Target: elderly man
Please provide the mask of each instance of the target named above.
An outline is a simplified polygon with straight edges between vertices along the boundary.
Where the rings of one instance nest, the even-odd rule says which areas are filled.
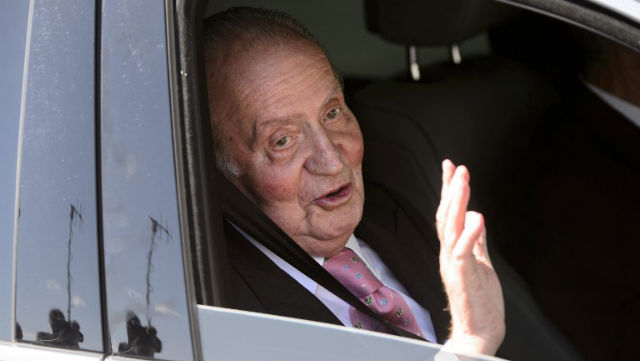
[[[373,240],[354,237],[354,231],[361,221],[365,196],[361,166],[364,152],[362,136],[356,119],[345,103],[340,81],[323,50],[306,29],[284,14],[259,9],[237,8],[214,16],[205,23],[205,53],[211,121],[216,142],[218,165],[228,179],[261,209],[296,243],[381,317],[374,321],[322,288],[241,230],[230,244],[231,248],[244,247],[241,253],[230,251],[233,265],[239,274],[237,287],[251,289],[239,298],[239,308],[289,315],[267,305],[285,302],[291,297],[310,313],[301,316],[318,320],[328,319],[314,316],[314,310],[334,315],[333,322],[356,327],[384,330],[393,325],[433,342],[446,342],[454,351],[494,354],[505,336],[504,307],[501,287],[488,255],[482,215],[466,210],[470,194],[468,170],[463,166],[456,166],[448,160],[443,162],[441,200],[436,217],[440,246],[439,257],[425,258],[403,270],[387,263],[386,247],[399,254],[425,254],[426,242],[404,249],[402,240],[388,239],[385,247],[374,246]],[[448,311],[416,295],[426,293],[437,299],[442,290],[439,282],[416,287],[406,269],[431,269],[437,278],[438,265],[448,300]],[[278,284],[279,290],[261,292],[259,288],[268,283]],[[449,329],[448,335],[441,337],[443,329]],[[356,278],[359,283],[355,286],[348,284]],[[246,256],[255,258],[249,264],[245,260]]]

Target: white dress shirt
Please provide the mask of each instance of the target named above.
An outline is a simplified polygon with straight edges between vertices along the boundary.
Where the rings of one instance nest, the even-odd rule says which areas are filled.
[[[407,291],[393,275],[376,253],[364,242],[358,239],[352,234],[347,242],[346,246],[355,252],[358,257],[362,259],[372,273],[386,286],[401,294],[413,312],[421,330],[426,339],[435,343],[436,339],[435,334],[429,311],[425,309],[409,296]],[[234,225],[237,230],[281,269],[293,278],[301,285],[321,301],[345,326],[349,327],[353,326],[350,319],[349,312],[350,305],[321,286],[258,242],[239,228]],[[322,266],[324,262],[324,257],[313,257]]]

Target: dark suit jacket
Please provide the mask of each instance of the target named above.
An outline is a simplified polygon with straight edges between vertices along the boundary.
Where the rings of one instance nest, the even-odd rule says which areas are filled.
[[[412,298],[430,312],[438,343],[444,341],[448,335],[450,316],[446,310],[447,302],[440,278],[438,260],[439,243],[436,238],[425,239],[411,223],[406,215],[385,192],[371,185],[367,185],[367,199],[363,219],[355,233],[377,252],[380,257],[394,275],[406,288]],[[230,288],[226,295],[230,307],[246,310],[337,324],[342,324],[316,297],[278,267],[231,226],[227,223],[225,229],[228,246],[228,254],[232,270],[228,284]]]

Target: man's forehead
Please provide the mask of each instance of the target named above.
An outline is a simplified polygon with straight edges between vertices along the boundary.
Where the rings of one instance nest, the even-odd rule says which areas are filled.
[[[225,123],[225,131],[241,132],[236,134],[250,142],[256,139],[257,133],[261,128],[281,122],[303,117],[302,112],[312,112],[320,109],[309,109],[324,106],[328,102],[342,95],[342,87],[323,51],[313,44],[295,44],[255,47],[243,47],[235,56],[225,55],[227,65],[218,68],[218,76],[223,75],[217,83],[218,105],[215,109],[218,119]],[[311,81],[303,79],[314,71],[318,79]],[[292,92],[288,85],[297,84],[296,91]],[[300,108],[297,104],[303,102],[311,107]],[[287,86],[281,87],[285,81]]]
[[[230,59],[235,65],[229,69],[235,72],[234,77],[241,81],[250,82],[250,84],[241,84],[246,87],[251,85],[266,86],[272,85],[269,80],[272,82],[293,74],[294,71],[315,68],[325,68],[331,71],[331,67],[328,60],[322,51],[317,46],[304,43],[292,44],[278,44],[271,46],[256,46],[246,50],[239,56],[235,59]],[[304,73],[299,73],[295,75],[304,75]]]
[[[337,96],[342,89],[326,57],[320,52],[312,52],[307,49],[299,49],[286,47],[278,49],[265,49],[261,52],[257,51],[246,56],[234,67],[230,86],[238,106],[249,107],[256,105],[267,108],[272,102],[283,106],[292,105],[302,97],[313,97],[316,103],[322,104],[329,98]]]

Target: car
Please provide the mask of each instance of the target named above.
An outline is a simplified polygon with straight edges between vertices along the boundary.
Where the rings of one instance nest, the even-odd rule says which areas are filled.
[[[123,360],[139,358],[169,360],[382,359],[444,359],[454,357],[491,361],[489,356],[452,355],[434,344],[396,336],[225,307],[225,258],[223,215],[229,216],[231,198],[219,193],[223,180],[216,174],[203,73],[201,33],[202,15],[236,4],[201,1],[133,1],[34,0],[22,2],[4,2],[0,11],[1,79],[0,113],[3,117],[0,135],[0,232],[0,360]],[[490,193],[496,177],[506,174],[495,154],[466,148],[467,142],[450,142],[452,129],[435,123],[393,123],[405,130],[380,134],[372,101],[379,107],[389,93],[408,100],[406,89],[414,87],[413,80],[438,79],[443,73],[456,79],[463,71],[452,63],[473,64],[474,46],[480,54],[495,52],[525,63],[530,82],[556,64],[516,46],[513,38],[527,33],[523,23],[484,21],[472,45],[452,43],[431,53],[393,37],[383,23],[399,29],[382,1],[348,4],[337,1],[317,3],[263,2],[258,4],[301,14],[300,20],[309,22],[345,74],[346,95],[359,116],[367,140],[394,145],[417,133],[434,140],[435,147],[468,159],[479,172],[480,188]],[[635,1],[500,0],[502,7],[524,11],[533,24],[566,23],[606,37],[636,52],[640,50],[640,5]],[[566,324],[567,305],[549,299],[540,277],[547,274],[530,271],[545,264],[540,259],[526,259],[530,244],[497,243],[497,249],[542,307],[540,314],[532,305],[533,317],[550,318],[584,356],[598,355],[598,343],[584,343]],[[430,166],[423,151],[425,138],[417,137],[405,154],[415,158],[419,175]],[[629,307],[629,319],[615,336],[629,348],[638,313]],[[392,165],[381,162],[364,164],[372,179],[387,182]],[[452,61],[444,66],[420,65],[415,55],[430,57]],[[498,143],[493,134],[482,138],[477,124],[470,126],[469,139]],[[346,30],[324,32],[320,17],[344,25]],[[444,102],[459,99],[436,88],[426,91]],[[391,45],[364,31],[366,13],[370,30],[402,45]],[[627,278],[633,280],[637,265],[619,279],[627,296]],[[462,13],[476,2],[468,0],[449,10]],[[548,259],[571,262],[572,249]],[[344,50],[358,41],[372,52]],[[519,205],[489,213],[499,219]],[[409,202],[420,200],[419,191],[407,189]],[[549,82],[540,82],[534,90],[545,93]],[[555,39],[530,37],[541,46]],[[506,129],[513,123],[495,123],[495,129]],[[403,57],[406,46],[409,60],[405,74]],[[327,354],[327,344],[344,353]],[[479,199],[479,205],[491,206],[492,199]],[[476,89],[467,95],[473,98],[484,91]],[[473,74],[489,71],[480,64]],[[488,25],[502,30],[487,34]],[[606,339],[610,329],[597,330]],[[354,21],[337,22],[333,16]],[[541,118],[548,108],[536,110]],[[379,85],[380,78],[394,81]],[[361,34],[350,39],[345,33]],[[614,201],[612,214],[619,214]]]

